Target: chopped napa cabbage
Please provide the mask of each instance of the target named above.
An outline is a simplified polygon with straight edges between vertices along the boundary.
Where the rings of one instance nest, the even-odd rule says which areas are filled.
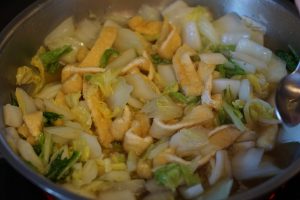
[[[182,129],[173,135],[170,140],[170,147],[175,149],[177,155],[182,157],[185,156],[194,156],[199,154],[199,150],[201,146],[208,142],[208,135],[207,137],[208,132],[206,129],[199,126],[200,127],[195,127],[187,129],[187,128]]]
[[[62,158],[63,152],[62,150],[61,153],[60,151],[51,163],[50,162],[48,173],[47,171],[46,177],[47,177],[55,182],[60,181],[66,178],[66,174],[67,176],[70,169],[71,171],[72,166],[77,162],[81,155],[81,153],[75,150],[69,158]]]
[[[30,84],[32,83],[37,85],[41,81],[41,77],[31,68],[26,66],[22,66],[17,69],[16,80],[16,84],[19,85]]]
[[[116,57],[119,56],[120,53],[116,50],[112,48],[108,48],[110,49],[106,49],[103,54],[100,61],[100,67],[102,68],[106,67],[109,62],[109,61],[112,57]]]
[[[183,184],[190,185],[200,182],[200,181],[199,177],[195,174],[186,166],[181,164],[175,163],[171,163],[161,167],[154,172],[154,177],[155,181],[164,186],[174,191],[178,186]]]
[[[9,104],[7,104],[3,106],[3,114],[5,126],[6,125],[10,127],[14,127],[16,128],[21,126],[23,121],[23,116],[20,108],[16,106]]]
[[[45,112],[47,111],[43,112],[44,122],[44,126],[52,126],[55,124],[55,120],[56,121],[63,118],[63,115],[52,112]]]
[[[182,116],[183,112],[183,111],[182,107],[173,102],[171,98],[167,96],[163,95],[159,97],[152,100],[145,104],[143,108],[142,107],[142,112],[146,113],[149,117],[154,118],[158,118],[162,120],[168,121],[169,120],[178,118]]]
[[[108,97],[113,94],[113,88],[117,81],[116,76],[117,78],[117,72],[112,70],[108,70],[102,73],[98,73],[93,75],[89,75],[88,78],[89,83],[96,85],[99,87],[104,97]]]
[[[232,106],[225,102],[223,103],[223,107],[226,113],[227,113],[231,120],[234,124],[239,130],[244,131],[246,130],[246,128],[242,121],[243,115],[240,111]]]
[[[88,160],[90,157],[90,150],[89,145],[88,145],[86,140],[84,138],[80,137],[79,138],[72,141],[72,146],[73,150],[80,152],[80,156],[79,160],[84,162],[88,161]]]
[[[150,43],[147,42],[140,34],[125,28],[119,28],[118,31],[118,35],[114,44],[114,45],[118,51],[124,51],[128,49],[133,48],[136,50],[139,55],[142,55],[143,51],[148,49],[150,47]]]
[[[158,96],[159,91],[155,84],[146,77],[140,73],[136,73],[134,74],[129,74],[125,76],[125,78],[128,84],[132,85],[133,87],[132,96],[143,102],[154,99],[154,98]]]
[[[144,4],[139,8],[138,13],[138,14],[144,18],[146,20],[157,20],[155,21],[161,20],[161,16],[160,12],[158,8],[154,7]]]
[[[79,22],[78,23],[76,27],[75,33],[74,33],[76,38],[77,38],[85,44],[88,48],[92,48],[93,45],[99,33],[101,26],[98,20],[90,19],[91,18],[85,19],[87,18],[83,19]]]
[[[227,63],[219,65],[218,64],[216,70],[220,72],[221,76],[226,78],[230,78],[237,75],[245,75],[246,73],[244,69],[239,66],[236,62],[230,59]]]
[[[38,138],[37,142],[33,145],[32,145],[35,152],[40,157],[44,164],[48,164],[53,147],[52,136],[50,134],[46,133],[41,133]]]
[[[249,101],[248,101],[244,107],[244,113],[246,121],[250,126],[252,126],[258,122],[267,123],[276,123],[277,121],[277,119],[275,117],[274,108],[268,103],[260,99],[253,99]]]
[[[57,48],[53,50],[46,52],[42,53],[40,56],[40,58],[44,65],[47,72],[51,74],[55,74],[59,69],[61,66],[60,62],[59,64],[59,59],[64,55],[72,51],[72,47],[67,45],[64,46],[60,48]]]
[[[77,105],[72,108],[71,111],[75,116],[75,118],[84,128],[89,129],[92,125],[92,119],[91,114],[87,105],[85,101],[79,101]]]
[[[76,92],[74,93],[70,93],[66,95],[65,94],[65,99],[66,103],[70,108],[75,107],[79,104],[80,96],[81,98],[81,94],[80,92]]]
[[[45,169],[45,166],[44,166],[42,161],[35,152],[31,144],[26,141],[22,139],[19,139],[17,143],[17,145],[18,151],[23,159],[28,162],[36,169],[41,173],[44,173]]]
[[[264,98],[268,97],[269,93],[269,84],[266,80],[265,76],[262,74],[249,74],[246,76],[250,83],[253,88],[254,94],[259,98]]]
[[[131,91],[132,93],[133,88],[132,86],[128,84],[124,78],[120,77],[121,78],[117,78],[117,81],[113,89],[113,93],[112,94],[107,100],[108,104],[113,111],[123,110],[125,106],[128,102],[130,97]]]
[[[36,94],[43,86],[45,82],[45,69],[43,64],[39,56],[46,52],[45,48],[41,47],[39,49],[32,59],[31,62],[32,67],[23,66],[18,68],[17,70],[16,79],[16,83],[17,85],[30,84],[34,84],[33,93],[34,94]]]
[[[190,96],[186,96],[180,92],[170,92],[169,95],[170,97],[178,102],[183,103],[189,105],[197,104],[200,100],[200,97]]]
[[[203,17],[209,19],[207,20],[212,20],[212,16],[209,10],[205,7],[201,6],[196,6],[198,7],[194,7],[191,12],[186,15],[186,20],[191,21],[196,21]]]

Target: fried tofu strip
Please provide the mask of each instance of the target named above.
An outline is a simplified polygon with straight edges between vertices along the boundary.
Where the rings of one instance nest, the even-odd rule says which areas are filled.
[[[81,67],[89,67],[98,66],[101,58],[106,49],[111,48],[117,36],[117,34],[118,32],[116,27],[112,27],[106,26],[108,27],[103,27],[103,28],[99,36],[94,45],[90,51],[84,59],[79,65]]]
[[[102,101],[102,97],[99,88],[96,86],[85,83],[83,88],[84,92],[84,97],[91,112],[92,117],[100,143],[102,145],[105,147],[109,147],[111,142],[113,141],[113,136],[110,131],[111,129],[111,112],[108,107],[106,103]]]

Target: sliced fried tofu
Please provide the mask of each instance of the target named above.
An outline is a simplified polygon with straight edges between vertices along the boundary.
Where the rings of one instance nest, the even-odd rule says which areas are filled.
[[[108,27],[103,27],[103,28],[99,36],[94,45],[90,51],[84,59],[79,65],[81,67],[93,67],[98,66],[101,58],[103,54],[106,49],[111,48],[117,36],[118,31],[116,27],[112,27],[106,26]]]
[[[82,76],[77,73],[74,74],[67,79],[67,80],[63,82],[62,88],[64,93],[67,94],[71,93],[80,92],[82,90],[82,86],[83,82]]]
[[[111,123],[112,125],[111,116],[112,115],[107,105],[103,100],[102,102],[102,96],[98,87],[93,85],[88,84],[84,84],[84,97],[91,112],[92,117],[100,143],[105,147],[109,147],[111,142],[113,141],[113,136],[110,130],[111,130]]]
[[[173,26],[171,31],[167,37],[162,43],[159,47],[158,49],[158,53],[162,58],[171,59],[176,51],[181,45],[182,42],[181,39],[180,35],[177,29]]]
[[[184,45],[178,49],[175,54],[173,58],[173,68],[174,68],[177,80],[186,96],[198,96],[200,95],[202,91],[203,85],[196,71],[194,64],[191,59],[190,56],[194,55],[196,52],[192,49],[186,45]]]
[[[39,111],[23,115],[23,119],[28,129],[30,134],[34,137],[38,137],[41,132],[41,131],[43,124],[43,112]]]

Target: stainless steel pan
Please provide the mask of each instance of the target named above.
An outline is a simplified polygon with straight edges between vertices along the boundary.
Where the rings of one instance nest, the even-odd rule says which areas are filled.
[[[160,6],[168,4],[172,0],[153,0],[149,1],[145,0],[52,0],[44,1],[40,0],[29,7],[18,16],[4,29],[0,35],[0,104],[8,103],[10,91],[14,91],[15,75],[17,66],[25,63],[29,63],[29,60],[34,54],[46,35],[67,16],[74,15],[78,19],[86,15],[90,10],[101,17],[108,12],[123,12],[131,13],[136,11],[142,3],[146,3],[151,5]],[[189,4],[194,5],[201,4],[209,7],[217,17],[229,12],[233,12],[250,17],[264,24],[267,28],[266,46],[275,49],[280,47],[285,48],[288,44],[292,44],[299,53],[300,47],[300,20],[295,8],[286,2],[274,0],[188,0]],[[296,144],[291,144],[287,145],[280,145],[274,150],[275,157],[280,166],[285,168],[283,173],[266,181],[247,191],[235,195],[229,198],[233,200],[240,199],[252,199],[260,196],[274,189],[289,179],[300,171],[300,145]],[[0,106],[0,124],[2,132],[0,135],[0,152],[11,165],[22,174],[41,188],[60,199],[83,199],[72,193],[67,191],[31,170],[26,164],[15,155],[9,147],[3,135],[4,127],[2,116],[2,106]]]

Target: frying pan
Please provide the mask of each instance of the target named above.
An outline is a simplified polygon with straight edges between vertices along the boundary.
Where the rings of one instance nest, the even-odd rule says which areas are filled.
[[[9,95],[15,88],[15,75],[17,67],[25,63],[29,63],[31,58],[47,34],[65,18],[72,15],[78,20],[83,17],[87,16],[88,12],[91,11],[100,17],[112,12],[119,12],[129,15],[134,12],[144,3],[149,5],[161,7],[170,3],[173,0],[153,0],[149,1],[145,0],[50,0],[44,1],[40,0],[33,4],[21,13],[4,29],[0,35],[0,105],[9,102]],[[215,17],[219,17],[230,12],[235,12],[242,16],[247,16],[261,23],[267,27],[266,42],[266,46],[272,49],[282,48],[285,49],[289,43],[299,52],[300,44],[300,19],[295,8],[287,2],[276,0],[188,0],[187,3],[191,5],[201,4],[211,9]],[[300,171],[300,145],[291,143],[278,145],[273,153],[277,163],[284,169],[282,173],[259,184],[246,191],[231,196],[230,200],[245,199],[255,199],[269,192],[285,182]],[[4,137],[4,125],[2,115],[0,113],[0,124],[1,129],[0,140],[0,152],[11,165],[24,176],[44,190],[49,193],[60,199],[70,199],[75,200],[83,198],[62,188],[35,172],[22,161],[10,148]],[[0,106],[0,112],[2,114],[2,106]]]

